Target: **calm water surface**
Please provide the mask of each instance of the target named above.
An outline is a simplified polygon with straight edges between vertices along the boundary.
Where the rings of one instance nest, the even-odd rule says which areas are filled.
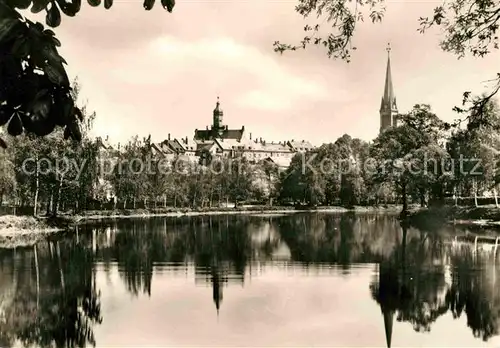
[[[130,346],[232,346],[301,346],[384,347],[388,345],[410,347],[499,347],[500,289],[497,283],[497,261],[493,250],[474,251],[473,244],[459,245],[450,242],[460,230],[423,231],[402,228],[394,217],[379,215],[327,214],[297,214],[289,216],[227,216],[167,219],[130,220],[78,229],[77,233],[43,242],[32,248],[0,251],[0,346]]]

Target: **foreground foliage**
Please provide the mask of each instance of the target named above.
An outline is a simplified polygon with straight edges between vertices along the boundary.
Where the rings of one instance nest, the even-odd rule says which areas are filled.
[[[82,110],[76,106],[71,95],[72,89],[64,66],[67,62],[57,53],[61,44],[52,30],[45,28],[42,23],[32,21],[21,15],[19,10],[30,9],[32,13],[46,12],[46,24],[53,29],[61,24],[61,13],[70,17],[77,15],[82,5],[82,0],[0,0],[0,126],[6,126],[9,135],[18,136],[24,133],[44,136],[52,133],[58,129],[63,128],[64,138],[82,141],[81,126],[83,119]],[[175,4],[175,0],[161,0],[161,5],[171,13]],[[146,10],[151,10],[156,0],[145,0],[143,5]],[[91,6],[100,6],[101,0],[87,0]],[[104,7],[109,10],[114,0],[104,0]],[[0,147],[7,147],[6,141],[0,138]]]

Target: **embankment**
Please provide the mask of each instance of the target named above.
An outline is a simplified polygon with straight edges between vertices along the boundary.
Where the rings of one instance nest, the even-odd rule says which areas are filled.
[[[5,216],[0,216],[0,248],[9,248],[29,246],[34,244],[51,234],[58,232],[64,229],[63,225],[57,222],[44,218],[37,218],[29,216],[17,216],[7,215]]]
[[[398,214],[401,210],[401,206],[359,207],[348,208],[333,206],[327,206],[308,208],[297,208],[285,206],[244,206],[236,208],[219,208],[185,209],[166,208],[131,210],[95,211],[87,211],[79,215],[67,216],[73,223],[83,223],[98,220],[134,218],[163,217],[195,216],[212,215],[254,214],[264,214],[268,215],[300,213],[306,212],[343,213],[347,212],[366,213],[391,213]]]
[[[449,206],[435,207],[421,210],[414,212],[410,215],[410,223],[416,227],[427,229],[432,229],[444,224],[451,224],[464,226],[479,227],[498,228],[500,231],[500,209],[493,205],[488,206],[474,207]]]

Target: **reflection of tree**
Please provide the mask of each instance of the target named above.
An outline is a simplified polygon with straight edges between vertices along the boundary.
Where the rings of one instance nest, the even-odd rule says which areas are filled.
[[[495,299],[496,292],[487,291],[492,286],[487,286],[484,270],[478,271],[476,260],[467,249],[459,251],[454,250],[435,240],[435,235],[426,235],[430,240],[407,242],[407,228],[403,225],[402,232],[403,236],[401,245],[396,249],[391,257],[380,264],[378,279],[370,285],[372,296],[381,308],[386,326],[387,344],[390,348],[392,328],[392,317],[396,315],[398,321],[410,322],[416,331],[429,331],[433,322],[449,311],[457,318],[462,312],[466,312],[468,325],[472,330],[475,337],[481,337],[485,340],[498,333],[497,326],[497,319],[500,312],[500,301]],[[445,279],[444,259],[446,255],[450,256],[451,266],[452,284],[447,286]],[[442,260],[438,265],[432,265],[433,261]]]
[[[219,276],[239,281],[243,281],[247,265],[252,254],[252,245],[246,229],[247,221],[243,218],[221,216],[219,217],[199,217],[187,219],[163,219],[131,220],[116,226],[119,232],[113,231],[109,241],[101,240],[100,244],[105,247],[98,247],[98,255],[106,264],[112,260],[117,262],[122,276],[130,292],[137,295],[141,292],[151,295],[151,284],[154,266],[164,264],[183,264],[188,261],[194,261],[197,277],[208,283],[219,284],[217,280]]]
[[[426,244],[424,240],[414,240],[410,243],[407,242],[408,229],[403,225],[401,244],[395,249],[393,254],[388,260],[384,260],[379,266],[378,279],[370,285],[371,295],[380,306],[383,314],[386,331],[387,347],[391,346],[392,324],[393,315],[397,316],[397,320],[411,323],[416,331],[429,331],[431,324],[447,311],[446,305],[441,300],[438,293],[445,288],[444,274],[441,267],[430,266],[424,250],[436,250],[436,240]],[[435,246],[430,248],[429,244]]]
[[[487,285],[493,282],[481,271],[472,271],[484,268],[476,257],[451,248],[443,243],[437,233],[420,231],[400,226],[398,221],[392,217],[382,215],[326,214],[296,214],[284,217],[216,216],[167,219],[130,220],[117,225],[119,232],[111,232],[110,236],[104,238],[100,230],[97,234],[97,255],[104,263],[117,262],[120,273],[132,294],[150,293],[153,270],[161,271],[161,264],[185,267],[187,263],[195,264],[195,282],[212,286],[215,307],[219,310],[222,302],[223,288],[234,282],[243,284],[247,267],[252,272],[252,261],[272,261],[274,253],[281,245],[286,244],[292,261],[308,264],[327,263],[342,265],[346,270],[354,263],[376,263],[380,265],[378,277],[370,286],[373,298],[380,304],[387,327],[388,345],[390,340],[393,319],[411,324],[418,331],[428,331],[436,320],[449,310],[456,316],[466,312],[469,326],[476,336],[486,339],[496,333],[497,321],[500,305],[500,296]],[[446,264],[451,263],[452,284],[445,282]],[[80,239],[85,242],[84,233]]]
[[[447,303],[454,318],[458,318],[465,312],[468,327],[472,330],[475,337],[481,338],[486,341],[491,337],[498,334],[498,322],[500,315],[500,300],[498,292],[495,288],[495,284],[492,286],[488,284],[488,280],[484,272],[474,270],[481,266],[480,261],[475,258],[470,252],[465,251],[454,257],[451,258],[454,265],[452,275],[452,284],[446,296]]]
[[[17,266],[12,268],[14,280],[13,296],[5,307],[5,320],[1,324],[1,330],[3,339],[2,346],[6,340],[12,342],[17,340],[26,346],[33,346],[47,347],[51,346],[66,347],[82,347],[96,344],[93,332],[93,325],[101,322],[99,293],[96,288],[93,269],[93,257],[91,249],[72,242],[50,242],[42,246],[38,245],[35,249],[24,249],[2,255],[1,258],[11,258]]]
[[[392,252],[394,241],[395,229],[392,222],[393,218],[389,216],[358,216],[350,214],[335,215],[298,215],[284,217],[277,221],[279,225],[279,233],[288,246],[294,261],[305,263],[333,263],[340,264],[347,268],[354,263],[371,263],[381,261],[385,254]],[[389,242],[385,240],[388,235],[391,239]]]

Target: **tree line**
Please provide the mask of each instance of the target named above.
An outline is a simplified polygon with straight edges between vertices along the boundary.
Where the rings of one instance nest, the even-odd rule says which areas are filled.
[[[344,135],[333,143],[321,146],[317,152],[307,155],[315,158],[308,159],[309,165],[304,168],[302,159],[295,156],[281,183],[281,195],[296,201],[301,201],[311,204],[332,204],[336,202],[349,206],[360,204],[378,204],[382,202],[397,202],[403,204],[405,211],[408,203],[418,203],[423,206],[434,204],[443,205],[447,197],[455,197],[455,204],[459,197],[474,197],[477,205],[477,197],[489,191],[496,197],[498,151],[500,147],[498,132],[500,125],[498,105],[491,99],[481,112],[472,112],[461,126],[455,126],[443,121],[434,113],[429,105],[416,104],[411,111],[398,117],[399,124],[384,131],[370,144]],[[329,163],[330,170],[324,171],[325,163]]]
[[[82,108],[86,122],[82,128],[82,140],[78,142],[65,140],[61,130],[41,138],[35,135],[26,134],[9,139],[13,145],[0,152],[0,202],[16,208],[19,212],[28,211],[36,215],[42,214],[55,215],[62,211],[78,213],[85,210],[159,208],[213,208],[231,204],[250,203],[262,205],[338,205],[349,207],[357,205],[403,204],[405,211],[409,203],[418,203],[423,206],[444,203],[446,197],[476,197],[491,191],[496,196],[496,186],[499,178],[496,167],[500,145],[498,131],[500,127],[499,109],[495,101],[489,101],[482,113],[472,113],[461,127],[453,126],[441,120],[428,105],[416,104],[409,113],[398,116],[399,124],[384,131],[371,143],[345,135],[308,153],[296,153],[285,171],[271,161],[250,162],[243,157],[219,159],[207,151],[200,154],[198,162],[193,163],[180,156],[168,158],[160,151],[156,151],[150,138],[134,137],[118,148],[105,149],[101,140],[90,135],[95,115]],[[76,80],[73,89],[73,97],[76,102],[80,88]],[[64,170],[54,164],[61,163],[61,159],[66,160]]]

